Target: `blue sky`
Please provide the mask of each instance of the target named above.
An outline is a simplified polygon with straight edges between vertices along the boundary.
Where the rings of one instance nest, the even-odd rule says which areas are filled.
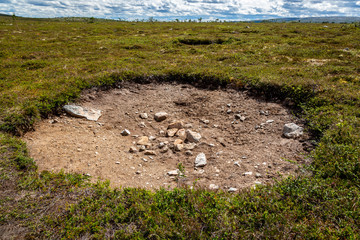
[[[11,14],[15,13],[17,16],[32,17],[67,17],[71,16],[82,17],[93,17],[115,19],[124,19],[129,20],[154,18],[159,20],[192,19],[215,20],[213,19],[230,20],[244,20],[265,19],[283,17],[308,17],[331,16],[355,16],[360,17],[360,0],[252,0],[0,0],[0,13]]]

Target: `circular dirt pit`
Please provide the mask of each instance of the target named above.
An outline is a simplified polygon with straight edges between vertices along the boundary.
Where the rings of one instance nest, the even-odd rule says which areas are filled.
[[[90,175],[93,181],[109,179],[111,187],[139,187],[148,189],[171,188],[187,185],[226,190],[233,188],[240,189],[261,184],[268,184],[282,177],[295,174],[299,164],[304,162],[304,151],[300,140],[284,138],[282,134],[284,124],[297,121],[286,108],[279,104],[267,102],[250,97],[246,93],[233,90],[206,90],[183,84],[162,84],[156,83],[146,84],[124,83],[121,88],[104,91],[87,90],[76,104],[83,107],[101,110],[102,115],[96,122],[70,116],[64,113],[39,122],[35,127],[36,131],[27,133],[24,137],[30,152],[30,156],[34,158],[40,170],[74,172]],[[195,168],[195,160],[200,153],[204,153],[207,161],[205,166]],[[189,130],[201,135],[199,142],[189,142]],[[167,118],[159,122],[153,119],[157,112],[167,112]],[[184,176],[171,176],[170,172],[178,169],[181,162]],[[174,122],[183,122],[172,128],[184,129],[177,132],[167,127]],[[131,134],[123,137],[122,133],[126,128]]]

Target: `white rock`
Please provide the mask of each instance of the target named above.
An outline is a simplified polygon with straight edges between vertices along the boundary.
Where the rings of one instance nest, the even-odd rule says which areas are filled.
[[[242,175],[247,176],[249,176],[253,174],[252,172],[246,172]]]
[[[129,136],[131,134],[129,130],[128,129],[124,129],[121,133],[122,136]]]
[[[287,123],[289,124],[285,124],[283,130],[283,135],[287,138],[296,138],[301,136],[302,134],[303,136],[303,128],[299,126],[294,123]]]
[[[195,160],[195,167],[203,167],[207,164],[207,160],[205,154],[203,153],[199,153],[201,154],[198,154]]]
[[[190,130],[187,130],[186,133],[186,139],[190,142],[199,142],[201,138],[201,135],[198,133],[194,132]]]
[[[154,115],[154,119],[158,122],[160,122],[166,119],[168,114],[165,112],[159,112]]]
[[[239,189],[235,188],[232,187],[228,189],[228,192],[234,192],[239,191],[237,190]]]
[[[179,175],[179,170],[175,170],[167,172],[167,175],[171,176],[175,176]]]
[[[210,184],[209,187],[209,189],[214,190],[220,189],[218,188],[220,187],[214,184]]]
[[[240,166],[239,162],[234,162],[234,165],[238,166],[239,168]]]
[[[275,121],[273,120],[267,120],[266,123],[273,123]]]
[[[80,106],[72,105],[67,105],[63,106],[63,108],[65,111],[67,113],[72,116],[81,118],[85,118],[88,120],[97,121],[101,115],[101,110],[92,109],[84,108]]]
[[[148,117],[147,113],[141,113],[140,116],[140,118],[145,119],[149,118]]]

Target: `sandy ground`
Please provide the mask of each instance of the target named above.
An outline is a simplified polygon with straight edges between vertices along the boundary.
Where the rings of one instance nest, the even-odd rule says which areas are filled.
[[[32,156],[37,163],[40,171],[45,170],[83,173],[91,176],[93,181],[109,179],[112,187],[171,188],[182,185],[194,185],[209,188],[219,188],[223,189],[251,187],[260,184],[269,184],[282,177],[295,174],[299,164],[305,163],[302,143],[306,136],[296,140],[282,137],[282,130],[285,123],[298,122],[283,105],[263,101],[249,97],[246,93],[233,90],[202,90],[189,85],[163,84],[149,84],[143,85],[127,83],[120,88],[106,91],[87,90],[76,105],[102,110],[102,115],[97,122],[72,117],[63,113],[40,122],[36,126],[34,132],[27,133],[24,137]],[[174,121],[183,121],[185,128],[201,134],[202,138],[192,150],[183,149],[179,152],[174,147],[174,141],[180,137],[168,137],[166,133],[169,124]],[[145,151],[133,153],[128,152],[131,146],[139,150],[143,147],[136,144],[142,136],[151,137]],[[195,157],[200,153],[206,153],[207,166],[194,168]],[[178,169],[179,162],[185,167],[185,177],[168,176],[167,172]],[[161,111],[168,113],[167,119],[160,122],[154,121],[154,114]],[[132,133],[128,136],[122,136],[121,132],[126,128]],[[143,120],[140,116],[141,113],[147,113],[148,118]],[[156,155],[144,155],[147,150],[153,151]],[[235,119],[239,113],[244,119]],[[166,144],[167,151],[159,147]],[[182,146],[191,147],[186,141]]]

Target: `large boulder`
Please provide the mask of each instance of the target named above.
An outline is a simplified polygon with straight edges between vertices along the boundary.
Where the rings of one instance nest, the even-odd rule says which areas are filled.
[[[294,123],[287,123],[289,124],[285,124],[283,130],[283,135],[287,138],[297,138],[303,135],[303,128],[299,126]]]

